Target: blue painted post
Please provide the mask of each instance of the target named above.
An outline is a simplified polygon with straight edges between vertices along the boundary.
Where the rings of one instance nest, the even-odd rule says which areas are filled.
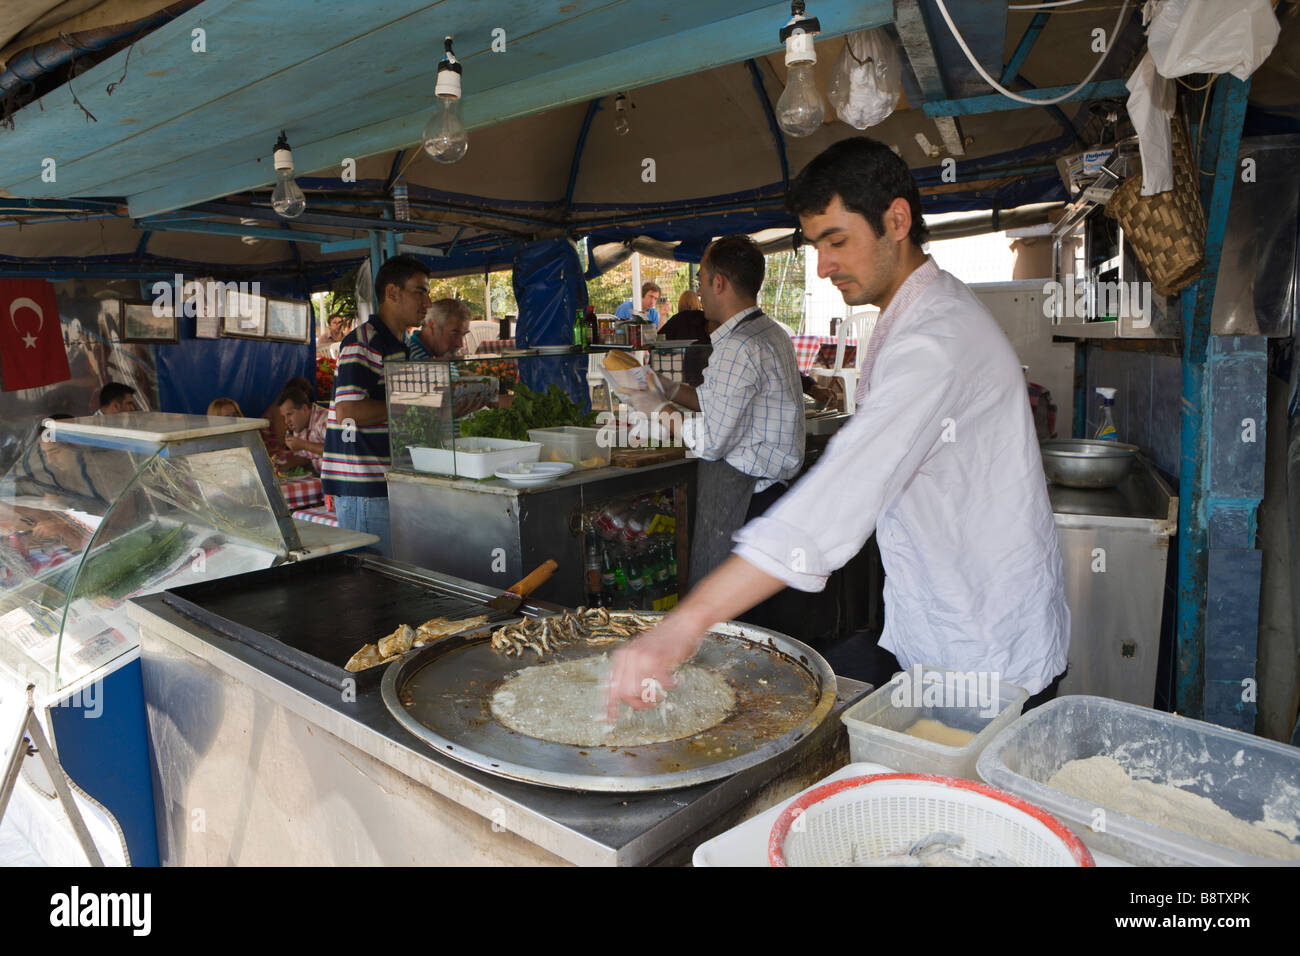
[[[1182,291],[1181,301],[1184,324],[1178,555],[1178,603],[1175,665],[1175,707],[1185,715],[1199,718],[1205,714],[1205,676],[1208,519],[1205,499],[1208,474],[1208,447],[1205,429],[1206,387],[1206,359],[1212,307],[1231,193],[1237,173],[1237,157],[1249,83],[1221,75],[1216,83],[1199,166],[1215,170],[1212,181],[1202,188],[1202,201],[1206,210],[1207,228],[1202,278]]]
[[[369,230],[370,248],[371,272],[372,277],[377,276],[378,272],[384,261],[382,241],[379,230]]]
[[[1208,529],[1207,593],[1205,631],[1205,718],[1213,723],[1253,733],[1256,715],[1255,694],[1262,554],[1256,547],[1257,513],[1264,493],[1267,368],[1267,340],[1261,336],[1213,336],[1209,343],[1206,390],[1210,400],[1205,419],[1208,467],[1205,512]]]

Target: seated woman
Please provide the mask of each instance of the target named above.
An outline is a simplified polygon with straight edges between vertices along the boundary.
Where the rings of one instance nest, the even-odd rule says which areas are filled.
[[[241,409],[237,402],[230,398],[222,397],[214,400],[209,404],[206,414],[210,416],[233,417],[244,417]]]

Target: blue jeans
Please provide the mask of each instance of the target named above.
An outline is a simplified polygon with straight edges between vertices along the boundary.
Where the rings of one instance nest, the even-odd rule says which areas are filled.
[[[365,549],[388,557],[392,556],[389,510],[389,502],[387,497],[334,496],[334,504],[339,527],[376,535],[380,538],[379,542]]]

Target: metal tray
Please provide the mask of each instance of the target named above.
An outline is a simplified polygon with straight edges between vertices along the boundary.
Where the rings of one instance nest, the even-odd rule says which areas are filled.
[[[337,555],[168,590],[163,595],[163,602],[186,616],[334,688],[370,689],[378,686],[386,668],[379,665],[354,674],[343,667],[364,644],[375,642],[404,623],[414,626],[439,615],[454,618],[489,613],[489,623],[506,620],[508,616],[487,610],[483,603],[498,593],[489,589],[468,590],[431,578],[396,563],[359,555]]]
[[[677,789],[725,777],[773,758],[812,732],[829,715],[835,700],[835,676],[826,661],[807,645],[781,634],[745,624],[729,623],[714,626],[693,661],[726,677],[737,692],[738,710],[722,724],[689,738],[636,747],[582,747],[543,741],[508,729],[491,718],[490,699],[498,686],[517,672],[537,662],[527,651],[524,659],[505,657],[490,648],[491,627],[441,640],[389,665],[380,688],[387,709],[407,730],[446,756],[494,775],[555,788],[609,793]],[[540,660],[548,663],[585,657],[609,649],[573,645]]]

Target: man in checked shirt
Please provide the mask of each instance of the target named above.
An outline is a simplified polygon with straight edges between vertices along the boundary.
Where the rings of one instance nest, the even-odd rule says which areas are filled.
[[[1065,669],[1070,632],[1060,552],[1032,416],[1018,358],[996,322],[972,291],[927,256],[919,190],[905,163],[886,145],[864,136],[836,142],[812,161],[789,187],[787,206],[818,253],[819,274],[831,279],[848,305],[873,304],[881,309],[859,377],[855,416],[835,435],[821,459],[778,503],[737,532],[735,552],[659,625],[615,653],[607,703],[611,719],[622,702],[640,710],[655,703],[641,698],[646,687],[672,688],[675,668],[695,653],[710,626],[737,616],[787,586],[819,592],[833,570],[847,563],[875,531],[885,570],[885,627],[880,643],[906,670],[918,665],[981,673],[1023,687],[1031,694],[1026,709],[1053,697]]]
[[[689,417],[681,429],[685,444],[700,458],[689,572],[692,587],[726,559],[734,532],[777,500],[800,469],[804,457],[805,417],[797,360],[787,331],[760,310],[756,300],[766,269],[762,253],[748,236],[731,234],[712,243],[705,251],[699,270],[701,302],[710,325],[713,350],[698,388],[678,384],[669,396],[673,401],[701,414]]]

